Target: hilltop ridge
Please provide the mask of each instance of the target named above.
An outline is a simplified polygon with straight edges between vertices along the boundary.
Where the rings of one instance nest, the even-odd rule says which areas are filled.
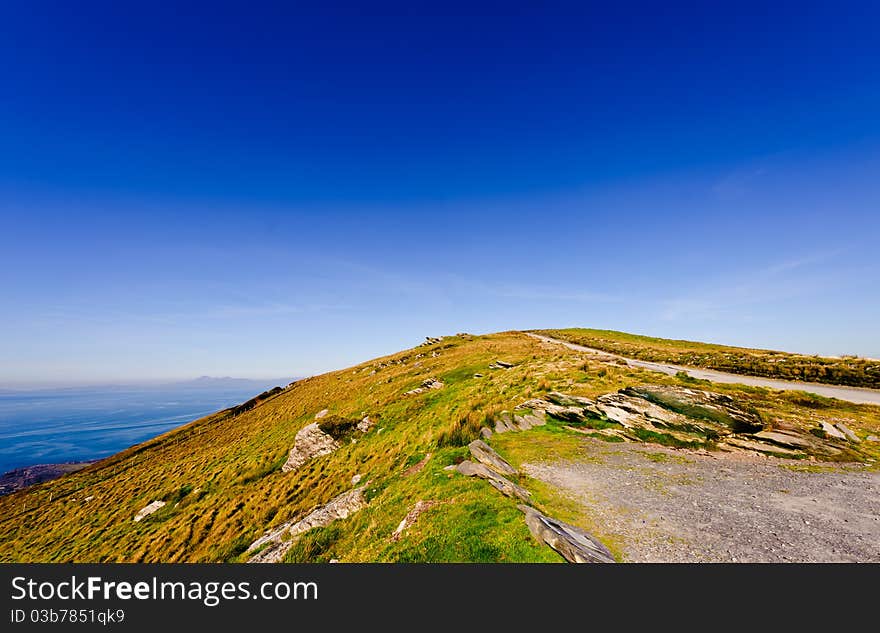
[[[683,482],[684,473],[752,469],[797,491],[829,472],[870,492],[876,484],[876,461],[880,456],[880,408],[806,394],[696,380],[686,375],[670,376],[539,340],[521,332],[433,337],[411,349],[268,390],[246,403],[220,411],[61,478],[0,499],[0,561],[347,561],[483,561],[688,560],[688,551],[711,557],[697,533],[675,532],[682,549],[640,549],[636,543],[667,538],[667,527],[646,522],[637,537],[622,508],[626,496],[609,494],[624,479],[649,491],[674,485],[674,495],[695,495]],[[853,521],[853,525],[833,528],[852,541],[848,554],[860,560],[880,558],[880,552],[859,544],[878,527]],[[836,559],[835,548],[814,543],[805,532],[799,559]],[[649,485],[618,463],[633,454],[652,469]],[[788,521],[794,511],[780,502],[773,520]],[[870,497],[848,497],[856,514]],[[759,560],[775,560],[774,553],[750,549]],[[583,479],[586,465],[602,469]],[[747,480],[734,477],[729,485],[742,487]],[[652,496],[645,504],[664,503]],[[585,490],[585,480],[599,486]]]

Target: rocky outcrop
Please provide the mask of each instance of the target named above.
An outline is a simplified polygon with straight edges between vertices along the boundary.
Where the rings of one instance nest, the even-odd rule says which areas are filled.
[[[615,563],[613,555],[600,541],[582,529],[547,516],[530,506],[521,504],[517,506],[525,515],[525,521],[531,533],[539,542],[547,544],[569,562],[574,563]]]
[[[506,496],[518,498],[529,504],[531,495],[527,490],[505,478],[483,464],[469,461],[464,461],[456,467],[458,473],[468,476],[474,476],[482,478],[486,480],[494,487]]]
[[[659,405],[664,408],[684,415],[690,418],[703,420],[729,428],[731,432],[744,433],[755,433],[764,429],[765,424],[758,412],[744,407],[738,403],[729,395],[675,386],[643,385],[622,390],[621,393],[639,397]]]
[[[497,473],[504,476],[511,476],[517,474],[517,470],[499,455],[487,444],[481,440],[474,440],[468,446],[470,453],[477,461],[493,470]]]
[[[148,516],[154,513],[166,505],[166,501],[157,500],[150,503],[135,514],[134,518],[134,522],[139,522]]]
[[[445,384],[433,378],[428,378],[422,382],[420,386],[404,393],[404,395],[413,395],[436,389],[440,389],[444,387]]]
[[[643,385],[624,389],[592,399],[553,391],[542,398],[529,400],[521,404],[519,408],[538,412],[589,429],[588,434],[599,434],[632,441],[652,441],[674,446],[697,448],[711,445],[725,451],[751,451],[767,455],[801,458],[810,455],[839,458],[843,455],[854,455],[853,446],[861,441],[850,429],[824,422],[811,432],[793,427],[768,428],[760,414],[728,395],[683,387],[663,385]],[[517,428],[511,417],[502,415],[496,421],[495,432],[503,432]]]
[[[536,413],[531,410],[524,410],[522,411],[516,411],[512,414],[506,411],[503,412],[494,419],[494,432],[499,433],[503,433],[509,431],[522,431],[527,430],[536,426],[541,426],[546,423],[546,419],[544,415],[544,411],[540,410]]]
[[[282,468],[282,472],[293,472],[312,459],[318,456],[329,454],[339,448],[338,442],[331,436],[321,430],[317,423],[312,423],[299,430],[295,437],[294,446],[290,451],[288,458]]]
[[[254,552],[247,562],[252,563],[274,563],[281,562],[284,556],[300,535],[312,528],[324,527],[336,520],[345,518],[367,506],[367,502],[363,494],[366,484],[338,496],[325,505],[314,510],[301,519],[288,522],[268,532],[251,544],[246,551]]]
[[[589,419],[599,419],[603,417],[602,412],[597,409],[595,404],[591,399],[574,396],[570,396],[556,392],[551,392],[543,399],[532,399],[521,404],[518,408],[553,416],[558,419],[579,423]]]

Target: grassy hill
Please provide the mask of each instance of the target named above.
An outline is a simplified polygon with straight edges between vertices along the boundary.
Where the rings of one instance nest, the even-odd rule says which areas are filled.
[[[535,330],[539,334],[631,358],[648,361],[668,363],[762,377],[880,389],[880,361],[852,356],[834,357],[795,354],[769,350],[751,349],[704,343],[656,338],[608,330],[569,328],[569,329]]]
[[[481,427],[493,428],[506,412],[557,391],[589,399],[645,384],[705,389],[730,396],[764,420],[767,429],[793,429],[819,441],[815,433],[821,422],[843,421],[861,438],[880,432],[879,407],[846,403],[803,394],[732,385],[710,385],[611,363],[512,331],[484,336],[456,335],[342,370],[308,378],[265,393],[240,406],[218,412],[62,478],[0,498],[0,561],[246,561],[248,546],[270,529],[305,516],[358,484],[365,485],[366,508],[328,525],[306,531],[285,554],[286,561],[563,561],[559,554],[532,537],[515,500],[502,496],[484,480],[464,476],[449,467],[469,458],[467,444],[479,436]],[[488,442],[514,466],[541,457],[563,458],[583,451],[585,433],[611,441],[657,441],[674,447],[682,435],[674,431],[634,435],[610,419],[566,420],[549,415],[546,424],[528,430],[494,435]],[[558,519],[586,529],[617,554],[614,541],[592,517],[578,509],[561,492],[521,474],[512,478],[532,493],[532,505]],[[296,435],[326,409],[324,429],[337,437],[338,450],[310,459],[294,473],[283,470]],[[790,455],[801,460],[850,460],[870,463],[880,457],[876,442],[838,443],[833,451],[813,453],[811,446]],[[720,451],[711,436],[696,434],[689,447]],[[136,523],[132,517],[155,500],[166,505]],[[374,425],[364,432],[352,430],[354,423],[368,417]],[[417,514],[401,534],[398,529],[407,515]],[[443,387],[417,389],[430,378]],[[629,351],[639,344],[627,341]]]

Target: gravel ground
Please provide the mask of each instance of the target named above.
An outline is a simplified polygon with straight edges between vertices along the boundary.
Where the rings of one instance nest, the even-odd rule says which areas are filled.
[[[704,454],[641,444],[613,444],[585,438],[585,457],[576,461],[522,464],[522,470],[532,477],[557,487],[582,505],[592,524],[599,526],[628,562],[880,562],[880,473],[858,465],[837,466],[831,471],[811,472],[793,470],[807,465],[803,462],[740,454]]]

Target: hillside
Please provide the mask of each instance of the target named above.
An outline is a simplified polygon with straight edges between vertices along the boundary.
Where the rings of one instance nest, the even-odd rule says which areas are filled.
[[[704,343],[656,338],[608,330],[570,328],[550,330],[534,330],[540,334],[630,358],[723,371],[737,374],[876,389],[880,388],[880,361],[852,356],[836,357],[824,357],[789,353],[771,350],[751,349]]]
[[[876,482],[876,461],[880,456],[880,408],[826,399],[799,392],[715,384],[652,372],[536,340],[525,333],[509,332],[482,336],[459,335],[433,339],[416,348],[273,389],[241,405],[214,414],[59,479],[0,498],[0,561],[344,561],[517,561],[558,562],[610,555],[620,561],[674,558],[679,554],[639,550],[640,537],[609,504],[615,498],[582,489],[585,481],[622,486],[632,458],[649,467],[651,479],[642,492],[656,492],[672,482],[680,489],[691,463],[704,474],[746,466],[787,480],[775,487],[815,486],[824,475],[861,482],[852,489],[869,491]],[[853,516],[871,515],[858,504],[874,502],[853,496]],[[855,548],[852,557],[873,560],[875,551]],[[877,526],[871,523],[853,528],[870,537]],[[615,470],[583,471],[604,465]]]

